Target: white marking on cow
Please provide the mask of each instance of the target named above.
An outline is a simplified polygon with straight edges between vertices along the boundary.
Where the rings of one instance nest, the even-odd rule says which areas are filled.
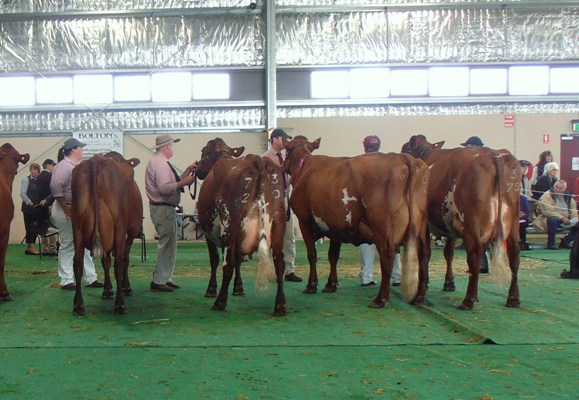
[[[349,224],[351,224],[352,219],[352,215],[351,211],[348,211],[348,212],[346,216],[346,222]]]
[[[328,232],[329,230],[329,226],[320,218],[314,215],[314,219],[317,226],[319,227],[322,232]]]
[[[456,188],[456,184],[454,184],[444,199],[443,216],[443,220],[446,226],[452,231],[454,226],[452,221],[456,215],[464,225],[464,214],[460,212],[455,202],[454,196]]]
[[[342,188],[343,196],[342,200],[345,206],[346,205],[347,207],[348,202],[353,201],[357,201],[356,197],[349,197],[348,195],[347,188]]]

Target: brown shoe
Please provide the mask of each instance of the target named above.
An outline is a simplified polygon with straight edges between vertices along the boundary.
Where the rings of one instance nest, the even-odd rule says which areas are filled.
[[[89,284],[84,287],[91,288],[103,288],[104,286],[104,284],[103,283],[98,281],[99,280],[96,280],[90,284]]]
[[[157,284],[151,281],[150,286],[151,291],[158,292],[172,292],[173,290],[174,289],[166,284]]]
[[[285,281],[296,282],[302,282],[303,279],[299,276],[293,272],[289,274],[286,274],[285,277]]]
[[[166,285],[172,288],[173,289],[180,289],[181,287],[181,286],[172,282],[166,282]]]
[[[76,290],[76,285],[74,283],[71,283],[61,286],[61,289],[64,290]]]

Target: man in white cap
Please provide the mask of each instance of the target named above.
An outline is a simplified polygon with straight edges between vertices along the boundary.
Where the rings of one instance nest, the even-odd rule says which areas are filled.
[[[377,285],[373,278],[373,269],[376,250],[376,246],[373,244],[362,244],[359,246],[360,256],[360,271],[359,276],[361,279],[361,286],[365,287]],[[365,154],[380,152],[381,141],[379,137],[371,134],[364,139],[363,143]],[[400,254],[396,252],[393,262],[393,266],[391,280],[393,286],[400,286],[401,277]]]
[[[288,208],[288,217],[284,238],[284,244],[283,248],[285,264],[285,281],[294,282],[301,282],[303,279],[294,272],[295,266],[296,249],[293,219]],[[270,129],[270,148],[261,155],[270,159],[279,166],[281,167],[286,157],[286,153],[284,147],[285,141],[293,138],[280,128]],[[289,207],[288,202],[290,189],[289,184],[289,178],[284,175],[284,181],[286,189],[285,196],[285,202],[286,208]]]
[[[153,274],[153,279],[150,285],[151,291],[162,292],[170,292],[181,287],[172,281],[173,277],[177,246],[177,232],[176,209],[180,202],[180,196],[184,186],[190,185],[196,179],[192,173],[196,170],[196,163],[189,165],[183,173],[179,176],[169,161],[173,156],[174,144],[181,139],[175,139],[168,135],[161,135],[156,137],[156,144],[151,148],[157,150],[146,166],[145,179],[146,193],[149,201],[150,215],[158,236],[158,252]]]
[[[80,163],[83,157],[83,147],[87,145],[74,138],[69,138],[64,143],[59,152],[63,157],[54,168],[50,182],[50,188],[55,201],[52,210],[52,216],[59,233],[58,267],[61,289],[66,290],[76,290],[73,268],[74,248],[71,215],[72,195],[71,186],[73,168]],[[102,282],[98,281],[94,264],[89,251],[85,249],[84,258],[84,277],[87,288],[100,288],[104,286]]]

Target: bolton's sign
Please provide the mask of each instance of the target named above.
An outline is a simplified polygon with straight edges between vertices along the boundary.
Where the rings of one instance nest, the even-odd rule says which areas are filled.
[[[83,151],[84,157],[90,157],[96,154],[105,153],[111,151],[115,151],[123,155],[123,132],[116,130],[94,130],[92,131],[85,131],[73,132],[73,137],[86,144]]]

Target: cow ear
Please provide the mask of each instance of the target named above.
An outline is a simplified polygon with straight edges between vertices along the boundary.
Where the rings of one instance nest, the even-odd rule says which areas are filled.
[[[19,155],[19,159],[20,163],[25,164],[29,161],[30,155],[27,153]]]
[[[134,168],[140,164],[140,160],[137,158],[132,158],[128,160],[127,160],[130,165]]]
[[[321,138],[316,139],[313,143],[312,141],[312,150],[319,149],[320,141],[321,143]]]
[[[434,149],[438,149],[442,148],[445,143],[445,141],[439,141],[441,142],[437,142],[432,145],[433,150]]]
[[[413,149],[416,147],[416,135],[414,135],[410,138],[409,142],[410,148]]]
[[[232,154],[234,157],[238,157],[242,155],[245,149],[245,147],[243,146],[232,149]]]

